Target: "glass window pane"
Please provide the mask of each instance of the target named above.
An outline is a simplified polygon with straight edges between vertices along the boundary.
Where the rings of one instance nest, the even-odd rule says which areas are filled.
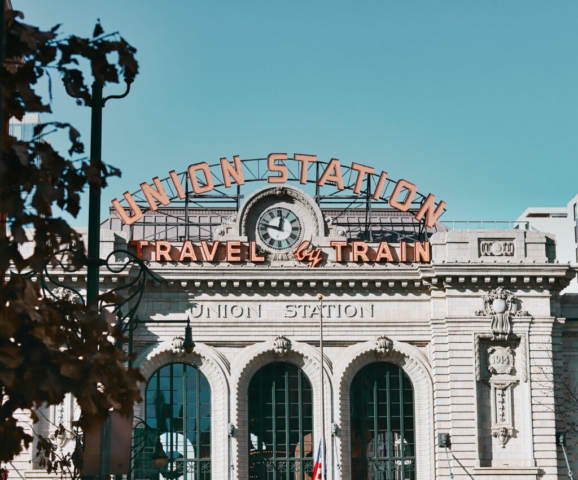
[[[249,478],[292,478],[302,478],[298,475],[293,477],[291,472],[297,472],[296,468],[304,464],[292,459],[312,458],[312,394],[310,382],[298,367],[284,362],[276,362],[268,365],[260,369],[251,380],[248,391],[249,405]]]
[[[135,456],[135,474],[140,478],[148,478],[156,441],[160,440],[169,458],[176,461],[167,465],[166,472],[170,477],[172,471],[181,471],[185,468],[190,472],[199,471],[204,464],[203,479],[209,479],[211,470],[210,465],[211,427],[210,417],[211,403],[210,387],[206,377],[193,366],[179,363],[175,363],[161,368],[151,378],[147,386],[145,397],[146,403],[145,408],[147,428],[143,429],[148,446]],[[201,395],[196,391],[201,386]],[[198,463],[201,458],[207,463]],[[198,423],[198,415],[203,417]]]
[[[398,366],[384,362],[378,362],[366,366],[357,373],[351,385],[350,394],[352,478],[363,480],[389,478],[415,480],[414,408],[413,401],[413,390],[411,382],[403,370]]]

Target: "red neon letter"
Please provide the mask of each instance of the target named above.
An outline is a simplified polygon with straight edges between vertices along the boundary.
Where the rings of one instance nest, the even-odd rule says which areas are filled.
[[[171,249],[171,244],[167,241],[155,241],[155,261],[159,262],[162,261],[171,261],[170,253]]]
[[[339,190],[344,190],[344,186],[340,164],[340,160],[334,158],[330,160],[330,161],[318,182],[316,183],[320,186],[322,186],[328,181],[334,182]]]
[[[197,261],[197,258],[195,253],[194,250],[192,242],[187,240],[188,241],[184,241],[182,246],[180,255],[178,261],[181,262],[185,260]]]
[[[239,156],[233,156],[234,163],[234,167],[230,164],[227,158],[221,158],[220,160],[223,179],[225,187],[231,187],[231,178],[239,185],[245,185],[241,162]]]
[[[410,207],[414,197],[417,191],[416,185],[402,179],[398,181],[396,186],[389,200],[389,205],[398,210],[403,212],[408,211]],[[402,203],[397,200],[400,194],[404,189],[407,189],[407,193],[405,198]]]
[[[446,202],[440,201],[438,206],[434,211],[435,203],[435,196],[430,193],[425,200],[421,206],[419,210],[415,216],[415,219],[419,221],[426,215],[426,223],[427,227],[432,228],[436,222],[439,217],[443,212]]]
[[[216,241],[213,243],[211,248],[209,248],[208,243],[205,241],[201,241],[201,245],[203,253],[204,259],[207,261],[212,262],[215,258],[219,244],[219,241]]]
[[[357,194],[361,191],[363,181],[365,174],[374,174],[374,168],[355,163],[352,163],[351,169],[358,172],[354,187],[353,192]]]
[[[347,246],[347,242],[345,241],[333,241],[329,243],[331,247],[335,248],[335,261],[338,262],[342,262],[343,260],[342,249]]]
[[[140,259],[142,259],[142,246],[146,246],[150,243],[148,241],[138,240],[134,241],[130,241],[128,245],[135,246],[136,250],[136,256]]]
[[[265,261],[265,260],[264,256],[260,256],[257,254],[256,247],[256,242],[251,240],[250,245],[250,261],[256,263]]]
[[[369,260],[367,253],[369,248],[365,242],[359,241],[354,241],[352,244],[352,259],[355,263],[360,260],[364,262],[368,262]]]
[[[381,172],[380,177],[379,179],[372,197],[375,200],[379,200],[387,178],[387,172]]]
[[[155,211],[159,209],[155,201],[155,199],[164,206],[168,205],[170,201],[158,177],[153,178],[153,180],[156,190],[148,184],[144,182],[140,184],[141,189],[152,211]]]
[[[317,162],[317,155],[299,154],[294,154],[294,159],[301,162],[300,177],[300,184],[307,184],[307,179],[308,167],[309,163],[313,163]]]
[[[278,176],[268,176],[268,183],[285,183],[288,178],[288,168],[283,164],[279,164],[275,161],[282,161],[287,159],[287,153],[273,153],[269,155],[267,161],[267,167],[269,171],[274,172],[278,172],[282,174]]]
[[[241,251],[240,247],[241,243],[238,241],[226,241],[226,261],[231,262],[240,262],[241,260],[240,255]]]
[[[206,193],[210,191],[214,188],[214,184],[210,170],[209,165],[205,162],[200,163],[189,166],[188,171],[192,187],[195,194],[199,194]],[[202,171],[204,175],[205,179],[205,185],[201,186],[197,178],[196,171]]]
[[[132,211],[134,212],[132,216],[129,216],[116,198],[111,202],[118,214],[125,225],[130,225],[141,219],[143,215],[141,210],[134,200],[131,194],[127,191],[123,195],[125,199],[129,205]]]
[[[415,242],[413,246],[414,248],[414,262],[423,262],[428,263],[431,261],[430,244],[427,240],[426,242]]]
[[[387,242],[381,241],[378,247],[378,248],[375,259],[376,263],[377,262],[383,259],[384,259],[389,262],[393,262],[393,256],[389,246]]]

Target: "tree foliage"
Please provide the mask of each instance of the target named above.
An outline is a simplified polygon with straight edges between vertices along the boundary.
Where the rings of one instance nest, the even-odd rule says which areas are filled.
[[[141,380],[139,371],[125,368],[126,354],[118,343],[124,340],[114,327],[115,316],[93,305],[85,306],[69,296],[58,299],[44,298],[38,285],[27,272],[37,272],[64,247],[74,245],[74,251],[68,260],[75,267],[82,267],[86,260],[81,236],[62,218],[56,217],[57,208],[76,217],[80,209],[80,193],[90,184],[105,186],[108,177],[120,174],[118,170],[104,163],[91,164],[85,156],[80,134],[71,124],[52,122],[36,126],[33,140],[27,141],[9,135],[7,127],[10,118],[22,119],[29,112],[51,113],[52,78],[62,79],[68,92],[76,97],[78,105],[91,106],[90,86],[82,71],[90,69],[93,79],[104,85],[117,83],[124,77],[133,77],[139,72],[134,48],[117,34],[106,34],[98,22],[91,38],[59,35],[59,26],[45,30],[26,24],[22,12],[7,11],[5,30],[5,62],[0,68],[3,104],[2,121],[2,156],[0,162],[0,214],[4,219],[0,234],[0,392],[2,396],[0,424],[0,461],[9,461],[33,440],[16,421],[15,414],[19,409],[28,411],[35,422],[34,408],[61,403],[68,392],[75,396],[81,410],[80,426],[86,430],[102,422],[111,407],[127,413],[140,398],[137,382]],[[68,136],[70,145],[66,153],[59,153],[46,139],[47,134],[62,131]],[[33,246],[31,254],[23,254],[25,244]]]

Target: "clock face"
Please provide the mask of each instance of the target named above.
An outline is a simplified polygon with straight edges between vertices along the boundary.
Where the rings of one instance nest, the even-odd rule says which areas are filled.
[[[259,237],[266,246],[277,251],[281,251],[286,250],[293,246],[300,239],[302,229],[300,220],[292,211],[286,208],[274,206],[269,208],[262,213],[257,222],[257,229]]]

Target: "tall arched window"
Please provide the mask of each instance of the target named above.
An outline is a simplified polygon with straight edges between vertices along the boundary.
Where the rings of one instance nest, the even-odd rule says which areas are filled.
[[[249,423],[249,478],[261,480],[310,480],[313,470],[312,450],[313,442],[313,418],[312,389],[308,379],[301,369],[289,363],[279,362],[267,365],[259,370],[252,379],[248,389]]]
[[[162,367],[151,377],[146,390],[146,424],[153,429],[155,437],[159,438],[169,459],[166,466],[160,470],[161,476],[168,480],[211,480],[211,462],[210,458],[211,440],[211,393],[208,381],[197,367],[180,363],[174,363]],[[145,478],[153,478],[149,475]]]
[[[352,383],[350,391],[351,415],[351,446],[352,478],[358,480],[415,480],[416,471],[413,388],[409,378],[401,368],[390,363],[378,362],[366,366],[358,372]]]

